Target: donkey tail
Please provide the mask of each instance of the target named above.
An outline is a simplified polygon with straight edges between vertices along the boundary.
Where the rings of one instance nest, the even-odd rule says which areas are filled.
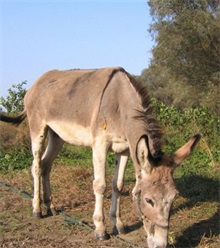
[[[5,122],[19,125],[26,117],[27,115],[25,109],[22,113],[16,116],[10,116],[5,114],[1,112],[0,115],[0,121],[1,121]]]

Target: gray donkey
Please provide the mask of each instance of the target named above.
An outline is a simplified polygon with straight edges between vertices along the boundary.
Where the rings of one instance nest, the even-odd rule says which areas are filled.
[[[142,218],[144,227],[146,231],[148,247],[166,247],[168,234],[170,209],[173,202],[178,193],[173,180],[173,170],[188,157],[201,137],[196,135],[169,157],[161,151],[161,129],[153,116],[149,98],[145,87],[135,81],[133,77],[121,68],[105,68],[94,70],[75,70],[61,71],[55,70],[47,72],[37,80],[27,93],[24,100],[25,109],[20,115],[13,117],[0,113],[1,121],[20,124],[27,116],[29,124],[32,145],[33,159],[32,172],[34,180],[33,215],[41,218],[41,178],[42,182],[43,201],[47,207],[48,214],[57,214],[52,201],[50,186],[50,173],[53,162],[65,141],[71,144],[91,147],[93,154],[94,177],[93,186],[96,201],[93,217],[96,239],[104,240],[109,238],[104,222],[103,200],[106,187],[105,175],[106,159],[108,151],[115,151],[115,169],[112,188],[112,202],[110,212],[110,216],[113,223],[114,234],[126,233],[120,217],[120,197],[122,190],[125,170],[129,155],[131,156],[135,170],[136,183],[133,192],[134,207],[138,214]],[[43,149],[43,144],[48,133],[48,143],[45,153]]]

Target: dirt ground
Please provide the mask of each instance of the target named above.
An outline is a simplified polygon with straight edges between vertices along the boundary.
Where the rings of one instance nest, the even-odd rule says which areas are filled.
[[[33,248],[38,247],[72,247],[77,248],[98,247],[102,248],[109,247],[147,247],[145,233],[142,224],[135,215],[133,209],[131,196],[131,192],[134,182],[125,183],[122,200],[122,210],[121,215],[127,230],[127,235],[113,236],[108,241],[98,241],[94,238],[92,216],[95,202],[92,187],[93,173],[92,168],[83,169],[79,167],[56,165],[53,170],[51,178],[53,195],[53,201],[60,212],[57,216],[34,219],[32,216],[32,210],[30,198],[32,194],[32,178],[29,170],[20,171],[0,174],[0,247],[29,247]],[[169,247],[194,247],[215,248],[219,247],[219,222],[218,205],[215,201],[209,202],[198,202],[195,204],[186,204],[188,200],[186,197],[180,196],[177,201],[172,212],[170,227],[169,242]],[[105,209],[107,230],[111,234],[112,230],[108,212],[109,213],[111,194],[111,181],[112,177],[108,175],[107,179],[108,187],[105,199]]]

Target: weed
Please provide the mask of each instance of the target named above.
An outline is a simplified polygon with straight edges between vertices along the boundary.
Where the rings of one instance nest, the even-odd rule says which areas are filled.
[[[0,170],[6,171],[10,171],[20,169],[18,170],[24,169],[30,167],[30,166],[32,162],[32,155],[28,152],[23,151],[25,152],[18,151],[8,152],[0,151]]]

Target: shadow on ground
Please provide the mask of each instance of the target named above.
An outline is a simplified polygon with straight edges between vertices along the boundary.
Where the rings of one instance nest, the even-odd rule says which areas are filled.
[[[178,205],[178,209],[173,209],[172,214],[176,213],[180,209],[186,208],[190,209],[202,202],[214,202],[219,203],[219,187],[220,185],[217,179],[210,178],[206,178],[201,176],[195,175],[190,175],[192,176],[183,177],[176,180],[176,184],[178,189],[183,197],[188,199],[187,201],[179,206]],[[176,240],[175,247],[196,247],[200,245],[201,240],[205,238],[209,238],[212,236],[216,236],[220,234],[219,207],[211,218],[199,221],[186,229],[182,232],[181,236],[177,237]]]
[[[219,235],[219,211],[214,214],[213,217],[207,220],[203,220],[199,222],[194,224],[185,230],[180,237],[177,238],[175,246],[176,248],[179,247],[198,247],[202,239],[207,238],[209,238],[214,235],[216,236]]]
[[[130,233],[141,228],[143,225],[142,221],[139,221],[131,225],[127,226],[126,226],[125,230],[126,228],[126,233]]]

